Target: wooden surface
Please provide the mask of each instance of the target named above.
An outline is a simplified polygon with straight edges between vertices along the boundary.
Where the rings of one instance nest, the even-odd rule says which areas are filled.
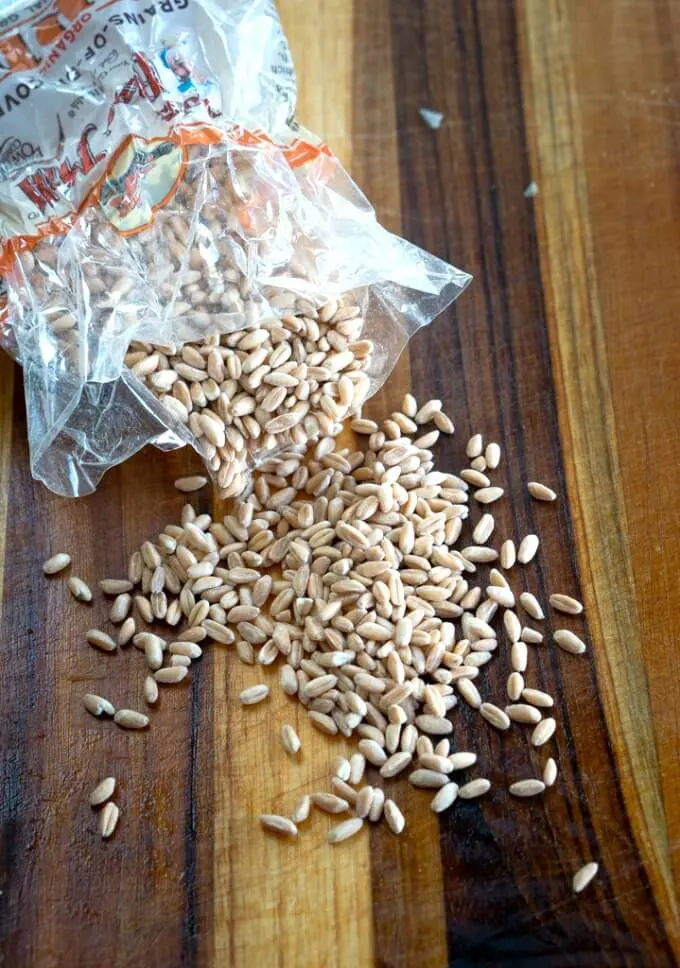
[[[440,395],[457,423],[457,437],[440,448],[442,465],[458,468],[471,430],[502,442],[502,482],[517,497],[498,512],[504,533],[541,532],[543,549],[529,581],[543,596],[555,589],[583,596],[587,609],[581,627],[592,647],[584,658],[539,651],[537,684],[559,695],[559,783],[540,803],[511,803],[503,796],[460,804],[440,821],[428,810],[427,797],[399,788],[410,826],[400,840],[381,828],[334,851],[324,846],[325,821],[317,817],[295,846],[261,835],[252,815],[275,806],[288,809],[298,793],[324,780],[338,746],[300,722],[305,748],[301,765],[289,764],[274,741],[275,727],[295,710],[279,696],[245,718],[234,698],[256,675],[222,650],[205,657],[191,687],[166,694],[148,736],[104,729],[81,710],[80,695],[106,687],[114,701],[139,698],[141,679],[127,658],[102,656],[83,645],[90,614],[41,577],[40,562],[52,549],[77,549],[77,572],[89,580],[121,572],[126,552],[177,516],[181,501],[168,482],[194,462],[189,454],[145,453],[110,473],[95,496],[75,503],[57,499],[29,479],[20,373],[5,356],[0,359],[0,566],[4,590],[0,633],[0,963],[8,968],[353,966],[538,965],[544,968],[675,965],[680,949],[676,885],[680,874],[680,686],[677,645],[680,432],[680,197],[678,193],[680,8],[668,0],[387,1],[282,0],[280,6],[299,72],[299,118],[336,149],[388,227],[474,273],[475,282],[453,309],[417,336],[371,410],[383,417],[410,386],[420,399]],[[474,744],[493,779],[529,763],[529,751],[460,715],[457,740]],[[108,844],[99,842],[86,796],[95,780],[112,772],[120,779],[121,828]],[[571,873],[591,857],[601,861],[600,876],[580,898],[570,894]],[[555,509],[525,499],[527,478],[553,482],[563,498]],[[443,111],[444,125],[431,132],[418,117],[419,106]],[[523,196],[533,180],[539,194]]]

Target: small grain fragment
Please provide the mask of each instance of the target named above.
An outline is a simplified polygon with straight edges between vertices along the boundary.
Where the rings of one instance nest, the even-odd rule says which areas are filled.
[[[85,603],[90,603],[92,600],[92,593],[88,585],[83,580],[76,576],[72,576],[68,578],[67,583],[69,590],[74,598],[79,601]]]
[[[414,419],[418,411],[418,406],[415,398],[411,393],[406,393],[403,398],[401,404],[401,410],[409,419]],[[377,423],[374,429],[378,429]]]
[[[355,804],[358,796],[357,791],[347,783],[335,775],[331,780],[331,785],[337,796],[345,800],[350,804]]]
[[[103,579],[98,582],[100,590],[105,594],[111,596],[117,596],[132,591],[134,585],[131,581],[123,579]]]
[[[377,767],[381,767],[387,760],[387,755],[382,747],[375,740],[363,738],[359,742],[359,750],[368,762]]]
[[[539,482],[532,481],[528,483],[528,489],[531,496],[538,501],[551,502],[555,500],[557,495],[551,488]]]
[[[89,802],[92,807],[96,807],[100,806],[110,799],[115,791],[116,781],[114,777],[107,777],[98,783],[89,796]]]
[[[208,479],[200,475],[193,475],[176,479],[174,483],[175,488],[180,491],[186,493],[190,493],[198,490],[202,488],[208,483]]]
[[[328,843],[334,845],[342,842],[356,835],[361,829],[364,823],[363,819],[358,817],[353,817],[342,822],[331,829],[328,834]]]
[[[484,513],[473,530],[473,539],[476,545],[481,545],[488,541],[494,531],[495,521],[493,515],[489,513]]]
[[[521,697],[524,686],[524,679],[521,673],[517,671],[514,671],[508,676],[506,690],[508,697],[513,703],[518,701]]]
[[[457,690],[466,703],[473,708],[477,709],[482,705],[481,694],[470,678],[458,678],[455,683]]]
[[[153,705],[158,701],[159,693],[158,684],[152,675],[146,675],[143,686],[143,696],[148,705]]]
[[[467,769],[475,764],[477,760],[477,756],[473,752],[461,751],[460,752],[452,753],[449,757],[450,764],[453,772]]]
[[[88,643],[102,651],[108,652],[112,652],[116,650],[117,646],[116,642],[108,635],[102,631],[97,629],[89,629],[86,636]]]
[[[527,704],[518,703],[505,706],[505,711],[512,721],[524,724],[535,725],[541,721],[541,714],[539,710],[533,706]]]
[[[406,822],[402,812],[393,800],[389,798],[385,800],[383,808],[383,815],[388,828],[396,835],[400,835],[405,828]]]
[[[545,788],[543,781],[532,778],[513,782],[509,787],[509,791],[513,796],[520,797],[529,797],[538,795],[544,792]]]
[[[599,864],[595,862],[590,862],[586,864],[575,873],[572,880],[572,887],[575,894],[581,893],[587,887],[597,874],[599,869]]]
[[[521,695],[524,701],[541,708],[549,708],[554,706],[554,699],[549,693],[533,688],[523,688]]]
[[[529,616],[534,619],[539,621],[544,619],[544,613],[538,601],[534,595],[528,592],[524,592],[520,594],[520,603]]]
[[[394,777],[403,771],[412,762],[412,754],[405,752],[394,752],[380,768],[380,774],[385,778],[390,778]]]
[[[499,444],[495,442],[490,442],[485,449],[484,455],[486,463],[488,469],[493,470],[497,469],[500,463],[501,455],[501,449]]]
[[[516,551],[514,542],[509,539],[504,541],[500,550],[500,562],[501,566],[505,571],[513,567],[516,561]]]
[[[86,710],[94,716],[98,717],[103,715],[114,716],[116,711],[114,706],[106,699],[95,694],[84,694],[83,701]]]
[[[338,732],[338,727],[336,722],[331,716],[312,709],[308,714],[308,718],[315,727],[328,735],[336,735]]]
[[[551,756],[546,762],[543,772],[542,778],[546,788],[553,786],[556,781],[558,773],[558,770],[556,762]]]
[[[556,610],[560,612],[572,615],[580,615],[583,611],[583,606],[579,601],[572,597],[561,593],[557,593],[550,596],[549,601],[551,606]]]
[[[357,786],[363,778],[366,766],[366,756],[361,752],[352,755],[349,762],[349,775],[347,779],[352,786]]]
[[[178,664],[159,669],[152,674],[157,683],[169,685],[181,683],[187,676],[189,670],[184,666]]]
[[[117,596],[112,604],[109,615],[110,621],[114,624],[120,624],[125,621],[129,613],[132,603],[132,596],[128,593],[122,593]]]
[[[296,824],[304,822],[310,816],[312,802],[309,795],[303,795],[297,802],[293,809],[291,816],[292,821]]]
[[[550,740],[554,734],[556,729],[556,720],[552,717],[547,717],[537,724],[531,735],[531,744],[535,747],[540,747]]]
[[[301,747],[301,741],[293,726],[289,724],[282,724],[280,733],[282,746],[286,752],[292,755],[298,753]]]
[[[361,789],[356,800],[355,809],[356,816],[365,819],[368,817],[372,805],[374,793],[374,787],[367,785]]]
[[[491,703],[485,702],[479,707],[479,711],[483,718],[497,729],[504,731],[510,728],[511,722],[509,717],[503,710]]]
[[[136,730],[143,729],[149,724],[149,718],[145,715],[134,710],[128,709],[119,709],[114,716],[114,722],[120,727],[126,729],[132,729]]]
[[[349,760],[343,756],[336,756],[331,765],[331,775],[337,777],[346,782],[350,779],[351,768]]]
[[[261,825],[267,830],[283,836],[297,837],[298,832],[296,824],[289,818],[280,815],[262,814],[259,818]]]
[[[421,425],[429,422],[433,419],[434,415],[442,409],[442,404],[441,400],[435,399],[431,399],[420,408],[413,419],[415,420],[416,424]]]
[[[519,673],[525,673],[528,662],[528,651],[526,643],[520,640],[513,642],[511,647],[510,658],[512,670]]]
[[[66,553],[57,553],[45,561],[42,566],[43,572],[47,575],[53,575],[60,572],[70,565],[71,561],[71,556]]]
[[[539,545],[539,537],[533,534],[529,534],[524,537],[520,543],[517,553],[517,559],[520,564],[527,564],[531,562],[537,553]]]
[[[466,447],[466,456],[471,459],[479,457],[482,453],[483,449],[483,439],[481,434],[475,434],[469,438]]]
[[[298,683],[295,671],[290,665],[285,664],[281,666],[279,677],[281,687],[286,695],[295,695],[298,690]]]
[[[487,793],[491,786],[490,781],[485,778],[476,778],[459,787],[458,796],[463,799],[473,799],[481,796]]]
[[[439,789],[431,801],[430,806],[432,811],[436,813],[440,813],[450,808],[458,797],[459,787],[455,782],[449,782]]]
[[[448,415],[442,411],[434,412],[433,419],[436,428],[441,432],[447,434],[453,434],[455,429],[453,422]]]
[[[371,805],[368,816],[369,821],[376,823],[380,820],[383,814],[385,799],[385,795],[381,788],[374,787]]]
[[[127,617],[121,625],[118,632],[117,641],[118,645],[121,646],[128,644],[136,633],[136,625],[134,617]]]
[[[102,839],[109,839],[113,834],[116,828],[119,819],[120,813],[119,807],[113,802],[109,801],[104,806],[99,815],[99,828]]]
[[[449,780],[448,776],[433,770],[420,768],[411,772],[408,778],[409,782],[414,786],[425,789],[437,789],[445,785]]]
[[[514,643],[520,641],[522,627],[517,616],[514,611],[507,609],[503,616],[503,623],[509,642]]]
[[[503,488],[495,486],[480,488],[474,492],[474,496],[475,500],[482,504],[487,505],[496,502],[503,496],[504,492]]]
[[[553,634],[554,640],[559,647],[568,653],[576,655],[584,653],[586,649],[585,643],[571,631],[566,629],[557,629]]]
[[[241,691],[239,698],[242,705],[254,705],[266,699],[269,694],[269,687],[265,684],[258,684]]]
[[[316,807],[324,812],[331,814],[336,814],[348,811],[350,805],[348,801],[338,795],[323,791],[311,794],[311,801]]]

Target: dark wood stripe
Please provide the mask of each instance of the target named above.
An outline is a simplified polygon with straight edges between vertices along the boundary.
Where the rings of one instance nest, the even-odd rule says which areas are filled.
[[[98,653],[85,644],[85,630],[94,625],[107,628],[108,602],[98,595],[90,608],[71,601],[62,578],[44,579],[40,565],[47,552],[61,548],[73,554],[73,569],[95,587],[98,577],[124,574],[128,551],[178,517],[180,501],[171,481],[193,463],[190,454],[147,453],[108,473],[96,495],[74,502],[58,498],[30,479],[21,383],[17,378],[1,633],[2,643],[3,715],[0,719],[0,858],[0,932],[4,963],[15,967],[72,964],[87,968],[101,962],[102,951],[110,965],[138,965],[141,952],[147,965],[208,965],[212,912],[212,755],[209,663],[196,674],[193,687],[164,690],[148,734],[127,734],[110,723],[94,721],[81,707],[85,691],[101,692],[117,703],[144,708],[140,687],[145,673],[143,657],[131,647],[112,657]],[[121,820],[114,838],[104,845],[98,836],[96,815],[86,803],[94,782],[110,773],[117,777]],[[140,487],[140,480],[158,480],[154,488]]]
[[[0,664],[3,682],[12,686],[3,690],[3,714],[0,721],[0,855],[3,864],[0,873],[0,944],[7,964],[20,964],[24,953],[33,947],[32,939],[37,926],[39,900],[35,890],[36,846],[35,835],[40,808],[40,787],[42,776],[42,752],[35,738],[39,726],[35,702],[26,703],[25,682],[34,685],[41,681],[41,667],[35,634],[38,610],[35,587],[30,586],[24,590],[21,586],[25,565],[34,536],[32,519],[25,520],[23,529],[13,511],[24,503],[30,483],[27,473],[25,426],[22,421],[23,394],[20,382],[15,381],[12,411],[18,415],[11,434],[11,453],[16,456],[11,469],[6,528],[6,548],[13,548],[12,566],[5,565],[2,608]],[[7,358],[2,363],[2,377],[14,366]]]
[[[419,397],[442,396],[458,424],[462,435],[445,449],[463,467],[466,432],[482,429],[501,441],[507,462],[503,471],[514,504],[497,515],[505,535],[518,537],[536,529],[544,538],[544,554],[527,583],[537,582],[542,597],[557,586],[577,591],[579,585],[572,526],[567,509],[559,509],[559,528],[552,527],[556,509],[537,507],[526,498],[526,475],[564,482],[531,203],[522,194],[530,179],[516,63],[518,55],[513,8],[506,4],[431,4],[392,19],[401,155],[403,224],[409,238],[426,248],[458,262],[475,274],[476,282],[454,311],[415,337],[411,346],[411,371]],[[540,683],[564,696],[560,712],[565,736],[573,733],[581,742],[560,741],[560,763],[566,774],[545,805],[462,804],[442,821],[442,853],[451,964],[503,963],[510,958],[540,958],[542,964],[617,964],[620,957],[644,959],[653,951],[662,963],[671,963],[667,943],[652,946],[638,907],[658,926],[658,913],[647,892],[648,880],[635,851],[609,748],[592,658],[575,667],[564,656],[537,650]],[[619,901],[605,868],[600,896],[574,901],[570,893],[570,874],[586,859],[606,851],[600,817],[615,818],[631,852],[630,888],[637,902]],[[526,746],[482,734],[473,713],[463,709],[458,741],[474,743],[499,784],[505,771],[524,776],[538,759]],[[442,109],[452,123],[434,134],[413,122],[418,105]],[[594,792],[587,778],[595,767],[610,779]],[[503,697],[505,674],[489,673],[497,694]],[[588,698],[588,740],[586,744],[581,695]],[[574,838],[560,844],[560,825]]]

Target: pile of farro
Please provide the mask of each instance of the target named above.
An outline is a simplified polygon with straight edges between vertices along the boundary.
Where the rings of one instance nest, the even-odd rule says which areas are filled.
[[[278,664],[280,688],[303,703],[311,726],[325,733],[357,738],[357,751],[349,760],[337,756],[327,789],[305,794],[288,816],[268,814],[259,818],[264,829],[293,838],[313,808],[339,817],[328,838],[333,845],[357,834],[366,823],[384,822],[397,835],[408,823],[397,803],[400,778],[428,792],[435,813],[451,809],[457,800],[484,796],[492,788],[474,752],[451,748],[457,706],[465,704],[478,712],[480,729],[528,730],[531,744],[545,754],[537,774],[506,778],[512,797],[540,797],[557,781],[558,767],[549,745],[557,727],[554,697],[531,685],[532,651],[544,641],[540,626],[548,606],[568,618],[583,611],[579,601],[557,590],[546,603],[530,592],[513,592],[513,570],[530,564],[540,547],[533,533],[498,542],[493,507],[505,494],[492,478],[501,461],[500,445],[473,434],[466,447],[467,465],[456,474],[436,468],[433,450],[440,435],[455,432],[438,399],[419,406],[411,395],[380,425],[359,413],[369,383],[363,370],[373,348],[359,337],[362,325],[356,306],[332,302],[310,317],[286,316],[249,331],[190,345],[175,352],[142,344],[130,348],[129,363],[147,383],[190,426],[223,494],[238,494],[230,511],[218,520],[184,505],[179,519],[131,554],[126,577],[102,579],[99,589],[112,599],[109,631],[90,629],[86,641],[106,653],[131,643],[144,654],[144,710],[115,708],[105,696],[84,695],[84,709],[125,729],[149,728],[160,688],[182,683],[211,642],[232,646],[241,661],[257,667]],[[90,794],[104,839],[112,836],[119,818],[114,777],[107,777]],[[485,669],[503,649],[509,653],[510,670],[503,694],[493,693]],[[296,757],[303,743],[290,723],[274,724],[284,753]],[[553,645],[576,656],[587,647],[570,628],[556,629]],[[243,454],[261,445],[274,452],[247,478]],[[270,688],[262,682],[243,691],[243,706],[266,702]],[[72,563],[69,556],[59,552],[43,564],[46,575],[59,574]],[[93,592],[73,574],[67,585],[78,601],[91,602]],[[189,494],[207,485],[207,478],[199,475],[175,481],[178,490]],[[554,501],[557,494],[543,483],[529,482],[529,494],[538,501]],[[358,448],[339,447],[337,439],[348,415]],[[582,890],[598,870],[591,862],[574,876],[574,891]],[[483,513],[467,537],[470,502],[481,505]]]

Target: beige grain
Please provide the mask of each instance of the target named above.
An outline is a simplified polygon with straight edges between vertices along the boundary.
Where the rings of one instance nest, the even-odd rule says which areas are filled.
[[[260,823],[265,830],[284,836],[296,837],[298,833],[296,824],[289,818],[283,816],[272,814],[260,814],[259,819]]]
[[[92,593],[88,585],[83,580],[76,576],[70,576],[67,581],[67,585],[73,597],[77,600],[84,603],[90,603],[92,600]]]
[[[114,716],[116,711],[114,706],[106,699],[95,694],[86,693],[83,698],[83,703],[87,711],[94,716],[99,717],[103,715]]]
[[[558,770],[556,762],[551,756],[546,762],[543,771],[542,778],[546,788],[553,786],[556,781],[558,773]]]
[[[551,595],[549,599],[550,605],[557,611],[571,615],[580,615],[583,611],[583,606],[579,601],[572,597],[565,594],[557,593]]]
[[[573,892],[577,894],[582,892],[594,878],[597,874],[599,869],[599,864],[595,862],[588,862],[573,875],[572,882],[572,886]]]
[[[432,799],[430,805],[431,810],[436,813],[440,813],[450,808],[456,800],[458,796],[459,788],[455,782],[449,782],[440,788]]]
[[[119,808],[113,801],[108,801],[99,814],[99,829],[102,839],[109,839],[113,834],[117,826],[120,814]]]
[[[187,676],[188,670],[185,666],[179,665],[174,665],[159,669],[153,673],[154,680],[159,684],[171,685],[181,683]]]
[[[459,787],[458,796],[463,799],[472,799],[485,795],[490,789],[491,785],[488,779],[482,778],[476,778]]]
[[[116,781],[114,777],[106,777],[97,784],[90,794],[89,799],[89,804],[93,807],[97,807],[102,805],[112,797],[116,786]]]
[[[114,716],[114,721],[120,728],[135,730],[144,729],[149,723],[149,718],[145,715],[134,710],[128,709],[119,709]]]
[[[402,812],[394,801],[390,798],[385,800],[383,808],[383,815],[386,823],[391,832],[399,836],[405,828],[406,822]]]
[[[269,693],[269,687],[265,684],[258,684],[241,691],[239,698],[242,705],[253,705],[262,701],[268,697]]]
[[[199,475],[193,475],[176,479],[174,483],[175,488],[180,491],[186,493],[190,493],[198,490],[202,488],[208,483],[208,479],[206,477]]]
[[[480,705],[479,711],[484,719],[496,728],[502,731],[509,729],[511,724],[510,718],[503,710],[491,703],[485,702]]]
[[[537,724],[531,735],[531,744],[535,747],[540,747],[550,740],[554,734],[556,729],[556,720],[551,717],[547,717]]]
[[[117,644],[109,635],[98,629],[89,629],[86,635],[88,643],[102,651],[109,652],[114,652],[117,648]]]
[[[537,553],[539,546],[539,539],[537,535],[533,534],[529,534],[524,537],[520,543],[517,552],[517,559],[520,564],[527,564],[531,562]]]
[[[586,645],[579,637],[569,630],[565,629],[557,629],[553,634],[554,642],[563,650],[573,655],[583,654],[586,650]]]
[[[557,495],[553,490],[544,484],[532,481],[528,483],[528,489],[531,496],[538,501],[551,502],[555,500]]]
[[[540,779],[529,778],[511,783],[508,789],[511,795],[518,797],[529,797],[538,795],[544,792],[545,788],[545,784]]]
[[[362,829],[364,822],[362,818],[358,817],[354,817],[344,821],[337,825],[331,828],[328,834],[328,843],[334,845],[342,842],[354,836]]]
[[[57,553],[45,561],[42,564],[43,572],[47,575],[53,575],[59,573],[71,564],[71,557],[68,553]]]
[[[301,741],[293,726],[289,724],[282,724],[280,733],[281,743],[285,751],[292,755],[297,754],[301,748]]]

